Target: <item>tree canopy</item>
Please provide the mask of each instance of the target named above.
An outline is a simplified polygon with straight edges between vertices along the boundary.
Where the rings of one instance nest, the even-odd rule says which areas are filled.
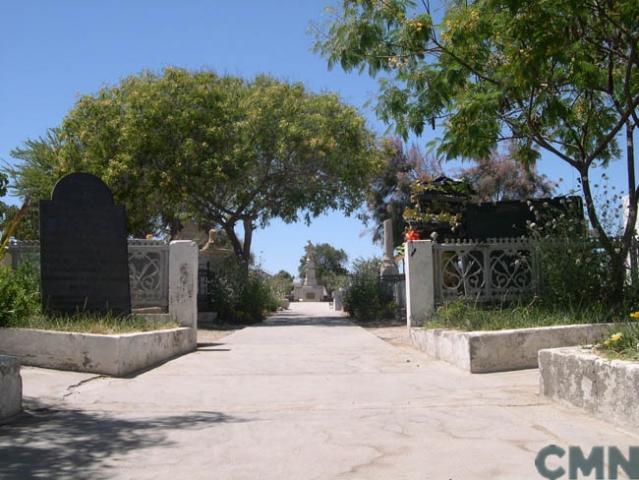
[[[311,219],[328,209],[340,209],[350,214],[361,204],[369,175],[376,170],[375,140],[360,114],[331,93],[316,94],[308,91],[299,83],[286,83],[264,75],[248,80],[206,71],[192,72],[176,68],[167,68],[161,74],[145,73],[128,77],[115,86],[102,88],[98,93],[81,97],[59,127],[50,131],[45,138],[28,141],[12,155],[21,161],[11,172],[17,194],[34,198],[48,197],[56,179],[68,172],[85,171],[99,175],[113,190],[115,199],[126,206],[132,234],[144,234],[165,228],[174,234],[185,217],[207,228],[217,225],[223,229],[240,261],[249,262],[253,231],[275,218],[288,222]],[[243,238],[239,238],[238,227],[243,231]]]
[[[530,164],[539,158],[541,148],[577,169],[580,178],[589,219],[615,266],[615,287],[620,291],[623,280],[622,264],[634,235],[639,191],[635,178],[633,138],[639,123],[637,108],[639,104],[639,2],[632,0],[542,0],[531,2],[511,0],[446,1],[442,19],[435,15],[428,0],[343,0],[330,26],[318,40],[317,49],[327,57],[329,65],[339,64],[346,70],[367,68],[371,75],[382,74],[380,95],[377,110],[382,119],[395,123],[398,132],[405,136],[410,132],[421,133],[426,125],[439,125],[445,130],[440,146],[446,157],[486,157],[498,142],[507,140],[513,143],[515,156],[519,161]],[[620,156],[620,142],[624,142],[628,169],[629,215],[621,244],[617,244],[600,222],[590,183],[590,170]]]
[[[509,147],[504,153],[494,150],[486,157],[481,157],[467,165],[457,169],[447,169],[442,160],[431,152],[425,153],[415,145],[407,146],[398,138],[384,138],[381,143],[382,166],[371,182],[367,200],[368,212],[361,216],[366,221],[372,219],[374,223],[373,239],[380,242],[383,237],[383,221],[390,218],[393,222],[394,245],[400,245],[404,240],[404,231],[407,226],[403,218],[403,212],[411,203],[411,187],[416,181],[429,182],[441,176],[448,176],[466,179],[475,192],[469,200],[477,202],[487,202],[505,200],[522,200],[549,195],[554,191],[554,185],[544,176],[538,173],[534,165],[523,165],[515,160]]]

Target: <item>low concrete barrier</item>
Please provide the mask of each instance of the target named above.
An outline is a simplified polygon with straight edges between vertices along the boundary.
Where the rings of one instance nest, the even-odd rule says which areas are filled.
[[[588,348],[573,347],[542,350],[539,353],[540,381],[540,394],[551,399],[578,407],[602,419],[628,427],[639,427],[639,363],[619,360],[609,360],[601,357]]]
[[[151,367],[173,357],[196,350],[197,332],[191,328],[182,327],[172,329],[113,335],[107,335],[28,329],[18,329],[10,328],[2,329],[0,336],[0,353],[18,357],[23,365],[65,370],[69,370],[118,376],[122,376]]]
[[[0,423],[1,423],[19,413],[22,408],[22,382],[20,374],[20,364],[17,358],[4,356],[0,356]]]
[[[475,331],[469,332],[441,329],[410,328],[410,336],[412,344],[429,355],[475,373],[485,373],[538,367],[538,353],[540,349],[590,344],[598,341],[610,331],[614,324],[585,324],[581,325],[555,326],[493,331]]]

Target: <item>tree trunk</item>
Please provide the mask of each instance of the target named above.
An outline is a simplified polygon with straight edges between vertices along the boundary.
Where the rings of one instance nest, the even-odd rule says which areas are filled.
[[[252,237],[254,229],[253,222],[251,218],[243,218],[244,234],[244,238],[242,256],[242,260],[244,264],[248,267],[250,265],[251,257],[251,253]]]
[[[630,119],[626,123],[626,135],[628,182],[628,214],[622,241],[622,256],[629,257],[630,261],[631,281],[633,285],[637,285],[638,277],[638,271],[637,258],[634,251],[632,251],[635,234],[635,228],[637,217],[637,204],[636,187],[633,134],[635,126]]]
[[[610,260],[610,283],[608,287],[608,291],[604,292],[608,301],[613,304],[620,303],[623,299],[623,292],[625,279],[624,255],[617,243],[608,234],[600,223],[597,215],[589,182],[589,173],[587,168],[583,168],[580,172],[580,174],[587,213],[591,224],[596,231],[601,245],[609,256]]]

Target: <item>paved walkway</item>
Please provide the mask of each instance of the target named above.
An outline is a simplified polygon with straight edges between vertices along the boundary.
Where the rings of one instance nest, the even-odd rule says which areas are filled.
[[[639,436],[582,414],[576,409],[548,403],[537,396],[538,378],[536,370],[473,376],[405,347],[396,347],[330,313],[325,304],[294,304],[291,312],[270,319],[265,325],[242,329],[214,343],[202,344],[198,351],[128,380],[32,368],[23,368],[24,390],[31,414],[14,424],[0,427],[0,478],[5,479],[251,479],[328,479],[441,480],[504,479],[523,480],[540,478],[533,465],[537,451],[550,443],[581,446],[614,445],[627,452],[627,446],[639,444]]]

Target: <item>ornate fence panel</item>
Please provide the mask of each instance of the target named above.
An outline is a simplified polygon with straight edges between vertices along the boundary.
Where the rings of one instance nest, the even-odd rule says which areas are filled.
[[[129,271],[132,308],[155,307],[168,308],[168,285],[169,263],[169,245],[163,241],[133,239],[128,241]]]
[[[162,241],[138,239],[129,239],[128,244],[129,276],[130,280],[131,302],[132,308],[156,307],[168,308],[169,245]],[[11,257],[11,264],[13,269],[26,262],[33,263],[38,269],[40,264],[39,258],[40,250],[39,241],[31,242],[15,242],[9,245],[8,250]]]
[[[434,280],[435,288],[435,302],[440,304],[459,298],[481,302],[499,300],[510,300],[534,294],[538,285],[537,271],[533,246],[530,240],[517,238],[513,239],[492,239],[487,242],[477,242],[463,241],[447,242],[433,245]]]

